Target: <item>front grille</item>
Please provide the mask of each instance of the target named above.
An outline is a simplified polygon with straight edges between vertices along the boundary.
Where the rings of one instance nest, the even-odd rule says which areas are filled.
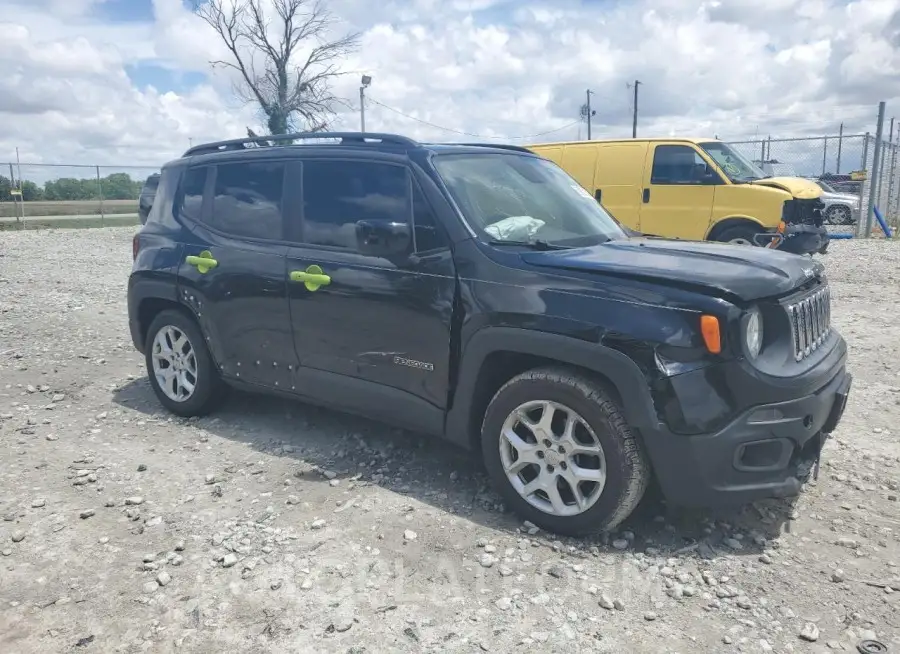
[[[825,342],[830,334],[831,328],[831,300],[830,289],[827,285],[817,289],[814,293],[786,306],[793,337],[793,348],[795,360],[800,361],[809,356]]]

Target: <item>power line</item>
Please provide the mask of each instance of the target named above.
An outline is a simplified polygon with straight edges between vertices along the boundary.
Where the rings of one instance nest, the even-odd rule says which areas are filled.
[[[491,138],[505,140],[518,140],[535,138],[564,130],[580,123],[581,119],[555,129],[533,134],[521,136],[500,136],[486,135],[467,132],[445,127],[430,122],[405,113],[367,96],[367,100],[403,117],[437,129],[461,135],[477,138]]]

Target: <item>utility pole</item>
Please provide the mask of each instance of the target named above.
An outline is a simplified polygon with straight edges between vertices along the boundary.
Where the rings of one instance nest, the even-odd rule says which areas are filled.
[[[361,132],[366,132],[365,119],[365,89],[372,83],[372,77],[368,75],[363,75],[361,78],[361,84],[359,89],[360,105]]]
[[[591,123],[592,116],[591,103],[591,98],[592,92],[589,88],[586,92],[586,100],[587,132],[587,140],[591,140],[592,136]]]
[[[633,113],[633,123],[632,138],[636,138],[637,136],[638,103],[638,88],[641,83],[639,80],[635,80],[634,83]]]

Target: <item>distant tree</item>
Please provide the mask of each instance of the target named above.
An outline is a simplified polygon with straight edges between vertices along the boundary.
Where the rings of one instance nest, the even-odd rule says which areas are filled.
[[[295,127],[305,131],[318,131],[325,129],[334,115],[337,106],[345,103],[331,93],[331,84],[341,73],[340,62],[358,47],[359,35],[354,32],[336,40],[329,40],[329,32],[336,21],[320,0],[194,0],[194,12],[214,29],[230,53],[228,61],[212,61],[211,65],[229,68],[239,73],[241,80],[235,87],[236,94],[244,101],[258,104],[266,117],[269,134],[283,134]],[[276,25],[270,25],[264,9],[270,3],[277,16]]]
[[[0,175],[0,202],[8,202],[12,200],[12,197],[10,193],[11,189],[11,183],[10,179],[4,176]]]
[[[38,201],[43,199],[43,189],[34,182],[26,180],[22,182],[22,192],[24,201]]]
[[[104,199],[118,200],[135,199],[138,197],[140,190],[140,183],[134,180],[126,173],[114,173],[102,179],[101,184]]]

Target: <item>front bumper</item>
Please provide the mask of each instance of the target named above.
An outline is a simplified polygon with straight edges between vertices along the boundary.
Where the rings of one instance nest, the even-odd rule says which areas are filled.
[[[817,253],[824,253],[830,240],[826,227],[800,223],[802,224],[787,224],[782,239],[776,249],[800,255]]]
[[[842,360],[832,377],[817,390],[786,400],[756,405],[747,409],[723,428],[713,433],[687,436],[661,429],[644,436],[658,482],[668,502],[681,506],[704,507],[747,503],[761,499],[796,495],[816,461],[829,434],[835,430],[843,415],[852,380]]]

